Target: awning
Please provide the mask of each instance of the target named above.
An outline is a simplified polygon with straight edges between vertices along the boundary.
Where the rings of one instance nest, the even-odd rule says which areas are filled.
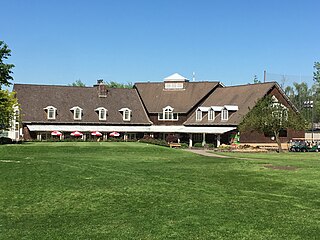
[[[164,125],[144,126],[105,126],[91,125],[93,126],[87,125],[44,125],[28,124],[27,126],[30,131],[47,132],[57,131],[66,132],[72,132],[76,131],[85,132],[91,132],[95,131],[104,132],[130,132],[134,133],[139,132],[149,133],[160,132],[171,133],[169,132],[176,133],[199,133],[218,134],[222,134],[229,131],[237,129],[234,127],[210,126],[201,127],[203,126],[198,127],[192,126],[174,125],[168,126]]]

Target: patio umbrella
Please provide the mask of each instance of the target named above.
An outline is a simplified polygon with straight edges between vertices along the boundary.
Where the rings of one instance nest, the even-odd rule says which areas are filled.
[[[50,133],[52,134],[50,135],[55,136],[62,136],[62,133],[58,131],[54,131]]]
[[[76,132],[73,132],[69,135],[73,136],[78,137],[83,135],[84,134],[78,131],[74,131]]]
[[[97,131],[95,131],[90,133],[92,134],[90,135],[94,136],[101,137],[102,135],[103,134]]]
[[[119,137],[120,135],[120,133],[116,132],[111,132],[109,135],[109,136],[114,137]]]

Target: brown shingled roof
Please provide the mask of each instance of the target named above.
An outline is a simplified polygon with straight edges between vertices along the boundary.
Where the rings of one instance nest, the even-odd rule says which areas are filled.
[[[272,82],[273,83],[250,84],[246,85],[221,88],[216,89],[203,103],[201,106],[203,107],[218,106],[231,105],[235,105],[239,107],[239,110],[230,114],[228,121],[221,121],[221,115],[216,113],[215,119],[213,122],[208,121],[207,115],[203,117],[202,121],[196,121],[195,112],[192,114],[184,124],[187,125],[232,125],[234,126],[239,124],[244,116],[249,112],[249,108],[253,108],[258,100],[265,96],[272,88],[276,86],[276,83]]]
[[[96,87],[84,87],[64,86],[42,85],[19,84],[15,84],[13,89],[16,93],[20,105],[22,110],[22,122],[33,122],[72,123],[119,124],[123,125],[128,124],[138,124],[149,125],[151,124],[136,90],[134,89],[119,89],[113,88],[109,89],[107,97],[103,98],[98,98],[98,92]],[[57,110],[56,120],[47,120],[47,116],[44,110],[48,106],[54,106]],[[73,113],[69,110],[76,105],[83,109],[83,113],[82,120],[73,120]],[[103,107],[108,110],[107,121],[99,121],[98,113],[94,111],[99,107]],[[122,108],[128,108],[132,110],[131,122],[123,121],[122,113],[118,111]]]
[[[162,112],[164,107],[169,106],[173,107],[175,112],[184,113],[188,112],[208,94],[214,90],[218,86],[220,86],[218,82],[184,82],[185,90],[164,90],[164,83],[162,82],[160,83],[136,83],[135,86],[139,93],[149,113],[157,113]]]

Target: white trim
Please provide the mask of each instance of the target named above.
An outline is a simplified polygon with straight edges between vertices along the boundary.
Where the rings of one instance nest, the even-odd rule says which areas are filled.
[[[73,111],[74,119],[75,120],[80,120],[82,119],[82,115],[83,109],[78,106],[76,106],[72,108],[71,107],[70,111]],[[79,109],[79,116],[77,116],[77,112]]]
[[[210,109],[210,107],[198,107],[199,110],[203,112],[208,112]]]
[[[217,112],[218,112],[222,111],[223,107],[221,106],[211,106],[211,109]]]
[[[229,116],[229,114],[228,109],[224,108],[223,110],[222,108],[221,115],[221,121],[227,121]]]
[[[131,112],[133,111],[128,108],[122,108],[118,111],[122,112],[123,117],[123,121],[131,121]]]
[[[229,131],[236,129],[236,127],[195,127],[179,125],[165,125],[143,126],[108,126],[102,125],[104,126],[90,125],[40,125],[28,124],[27,126],[30,131],[39,131],[37,132],[45,131],[49,132],[50,131],[73,132],[73,131],[88,132],[96,131],[103,132],[114,132],[112,131],[121,132],[140,132],[151,133],[156,132],[189,133],[201,133],[218,134],[222,134]]]
[[[198,108],[196,111],[196,121],[202,121],[202,113],[201,109]]]
[[[239,109],[240,108],[236,105],[224,105],[224,108],[228,110],[229,111],[238,111]]]
[[[165,82],[170,81],[178,81],[183,82],[188,81],[188,79],[177,73],[175,73],[165,78],[164,79]]]
[[[165,106],[167,107],[163,108],[163,112],[162,113],[158,113],[158,120],[161,121],[178,121],[179,117],[178,113],[174,113],[173,110],[175,109],[170,106]]]
[[[45,108],[43,109],[47,111],[47,119],[50,120],[55,120],[56,118],[56,114],[57,108],[56,108],[53,106],[48,106]],[[50,116],[50,111],[54,111],[52,113],[52,116]]]
[[[212,109],[211,108],[208,112],[208,121],[214,121],[215,119],[215,111]]]
[[[97,111],[98,111],[98,116],[100,121],[106,120],[108,110],[106,108],[102,107],[99,107],[94,110]],[[102,114],[103,111],[103,116],[101,116]]]

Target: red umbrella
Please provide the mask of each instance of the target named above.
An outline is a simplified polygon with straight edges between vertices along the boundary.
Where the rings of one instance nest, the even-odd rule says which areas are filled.
[[[109,135],[109,136],[114,137],[119,137],[120,135],[120,133],[116,132],[111,132]]]
[[[74,131],[76,132],[73,132],[69,135],[73,136],[78,137],[83,135],[84,134],[78,131]]]
[[[58,131],[54,131],[50,133],[52,134],[50,135],[55,136],[62,136],[62,133]]]
[[[101,137],[102,135],[103,134],[97,131],[95,131],[90,133],[92,134],[90,135],[94,136]]]

